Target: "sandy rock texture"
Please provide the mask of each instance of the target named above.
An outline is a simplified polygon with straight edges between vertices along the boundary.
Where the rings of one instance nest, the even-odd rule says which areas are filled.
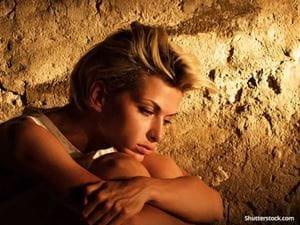
[[[214,81],[219,89],[219,93],[211,94],[204,90],[191,92],[186,95],[177,120],[166,130],[167,136],[160,148],[163,154],[171,155],[181,166],[194,175],[199,175],[208,183],[221,192],[225,207],[225,220],[219,224],[245,224],[244,216],[293,216],[300,215],[300,178],[299,174],[300,164],[299,156],[300,148],[300,0],[253,0],[249,1],[235,0],[130,0],[126,1],[118,0],[78,0],[74,1],[68,0],[1,0],[0,5],[0,120],[4,121],[20,114],[27,106],[48,107],[63,105],[68,101],[68,78],[74,64],[84,52],[108,34],[137,20],[143,23],[166,26],[173,41],[189,52],[196,55],[202,66],[203,75]],[[259,224],[272,224],[272,222],[259,222]]]

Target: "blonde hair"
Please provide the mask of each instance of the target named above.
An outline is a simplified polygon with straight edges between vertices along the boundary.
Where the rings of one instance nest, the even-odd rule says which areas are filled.
[[[183,53],[179,47],[169,42],[167,32],[161,27],[156,27],[143,25],[137,22],[130,24],[130,29],[124,29],[116,32],[109,36],[103,41],[96,45],[82,57],[76,65],[71,75],[70,101],[76,105],[80,109],[86,108],[88,104],[89,92],[91,85],[97,81],[101,81],[108,93],[115,93],[127,90],[134,90],[140,83],[144,75],[154,75],[159,77],[167,83],[183,92],[204,86],[210,89],[215,89],[214,85],[211,81],[201,78],[197,60],[193,56]]]

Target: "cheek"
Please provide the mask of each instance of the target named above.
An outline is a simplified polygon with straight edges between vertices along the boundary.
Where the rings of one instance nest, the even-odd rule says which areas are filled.
[[[148,123],[149,123],[146,117],[144,117],[138,112],[134,112],[133,110],[133,112],[125,114],[125,115],[122,120],[122,124],[120,130],[120,138],[125,145],[125,142],[128,147],[135,144],[143,142],[145,140],[147,131]]]

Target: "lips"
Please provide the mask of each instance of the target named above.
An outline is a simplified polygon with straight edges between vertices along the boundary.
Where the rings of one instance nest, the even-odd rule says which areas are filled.
[[[136,148],[139,153],[143,154],[148,155],[152,153],[153,153],[154,149],[155,148],[152,148],[146,145],[137,145],[137,146]]]

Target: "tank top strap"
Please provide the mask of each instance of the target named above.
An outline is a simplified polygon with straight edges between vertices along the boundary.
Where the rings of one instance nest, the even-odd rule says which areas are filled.
[[[26,118],[30,118],[35,124],[44,128],[48,130],[49,130],[40,120],[33,116],[27,115],[29,116],[25,116]]]
[[[42,113],[38,113],[38,114],[31,115],[27,115],[24,117],[29,118],[34,122],[34,123],[46,129],[54,135],[65,147],[73,159],[83,166],[83,167],[88,168],[93,160],[104,155],[115,152],[117,151],[112,147],[107,149],[100,149],[96,151],[85,153],[82,152],[71,143],[61,132],[56,126],[46,115]]]
[[[61,132],[55,125],[45,114],[41,113],[40,114],[34,115],[30,115],[24,116],[28,118],[29,118],[39,126],[40,126],[46,129],[54,135],[67,149],[69,153],[70,154],[75,157],[83,154],[80,150],[73,145]]]

